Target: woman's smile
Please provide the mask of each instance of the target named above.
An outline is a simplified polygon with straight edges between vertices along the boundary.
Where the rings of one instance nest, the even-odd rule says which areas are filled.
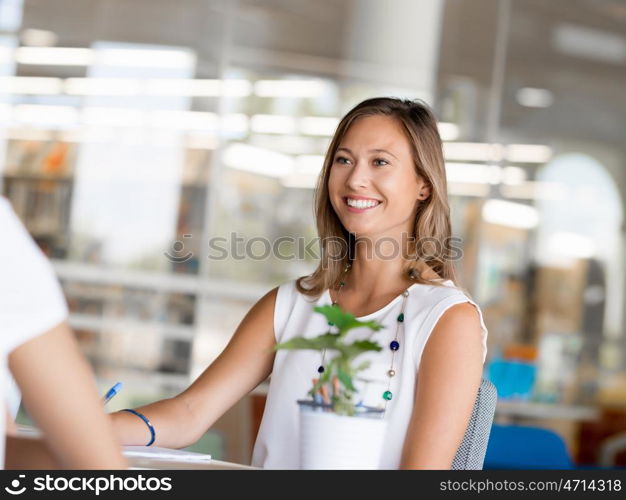
[[[356,213],[363,213],[367,211],[370,211],[378,207],[382,202],[379,200],[372,198],[354,195],[350,195],[343,198],[349,212]]]

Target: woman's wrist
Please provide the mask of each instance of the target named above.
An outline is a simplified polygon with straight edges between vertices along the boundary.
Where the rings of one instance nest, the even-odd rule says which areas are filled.
[[[151,435],[145,423],[134,415],[129,412],[120,410],[109,414],[113,425],[114,432],[121,446],[142,446],[149,442]]]
[[[144,423],[148,430],[150,435],[148,440],[145,446],[149,446],[153,445],[156,439],[156,431],[154,427],[148,417],[138,410],[127,408],[120,411],[126,412],[138,418]]]

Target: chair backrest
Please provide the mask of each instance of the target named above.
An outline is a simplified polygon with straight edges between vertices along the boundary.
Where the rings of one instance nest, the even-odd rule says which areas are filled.
[[[493,425],[485,459],[485,467],[489,469],[572,469],[574,466],[564,441],[558,434],[551,430],[537,427],[514,425]]]
[[[489,380],[483,379],[479,388],[477,396],[466,432],[452,464],[452,469],[457,470],[482,470],[494,416],[497,400],[497,391],[495,387]]]

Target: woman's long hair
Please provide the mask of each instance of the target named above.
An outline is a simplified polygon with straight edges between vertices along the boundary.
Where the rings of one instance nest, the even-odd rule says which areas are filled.
[[[336,287],[339,283],[344,270],[354,256],[355,237],[344,228],[331,204],[328,185],[329,176],[336,152],[348,129],[359,118],[376,115],[393,116],[402,126],[411,145],[416,173],[431,187],[431,194],[419,203],[413,227],[414,244],[409,246],[405,269],[408,274],[413,269],[417,270],[419,260],[426,264],[443,280],[452,280],[456,285],[456,275],[451,259],[451,229],[444,159],[436,118],[427,105],[420,101],[383,97],[368,99],[357,105],[342,118],[332,139],[324,160],[323,168],[318,179],[314,198],[316,222],[320,242],[321,260],[313,274],[297,279],[296,286],[300,292],[309,296],[318,296],[327,289]],[[426,284],[439,284],[420,276],[419,272],[414,272],[414,282]]]

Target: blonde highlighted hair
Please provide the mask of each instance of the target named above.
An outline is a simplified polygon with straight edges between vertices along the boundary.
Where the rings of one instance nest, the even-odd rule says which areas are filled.
[[[340,121],[327,151],[317,184],[314,198],[316,222],[320,242],[321,260],[316,270],[309,276],[299,278],[296,283],[297,289],[307,296],[318,296],[327,289],[337,286],[346,267],[354,255],[355,237],[344,228],[331,204],[328,185],[329,176],[337,150],[350,126],[359,118],[376,115],[392,116],[401,124],[412,149],[415,171],[430,187],[430,195],[419,203],[411,236],[417,244],[411,246],[406,263],[407,274],[414,270],[414,282],[426,284],[440,284],[424,278],[418,271],[418,261],[423,262],[443,280],[452,280],[456,286],[456,276],[452,261],[448,258],[451,253],[451,229],[444,159],[436,118],[424,102],[385,97],[367,99],[352,108]],[[432,253],[432,244],[439,248]]]

